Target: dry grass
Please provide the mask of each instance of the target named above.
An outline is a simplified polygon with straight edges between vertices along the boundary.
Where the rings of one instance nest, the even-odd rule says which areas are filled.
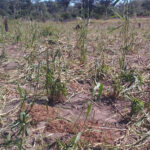
[[[39,23],[41,22],[31,22],[19,20],[13,20],[9,21],[9,32],[4,32],[4,27],[1,25],[0,42],[0,105],[0,132],[1,138],[0,142],[2,149],[14,149],[18,146],[18,149],[33,149],[37,150],[52,146],[55,150],[58,138],[64,142],[69,141],[71,137],[81,132],[83,135],[79,142],[76,136],[77,144],[74,141],[74,148],[83,149],[89,148],[94,149],[94,147],[105,149],[113,148],[120,149],[141,149],[146,150],[149,146],[149,118],[150,74],[150,58],[149,41],[150,37],[149,28],[150,22],[149,18],[134,18],[130,20],[129,32],[129,41],[132,45],[126,55],[125,61],[126,69],[122,70],[119,63],[119,59],[122,55],[121,50],[123,46],[122,36],[119,29],[111,31],[116,27],[122,23],[119,19],[103,20],[91,20],[88,26],[87,36],[84,45],[86,48],[86,60],[83,65],[80,58],[81,56],[80,49],[77,45],[79,39],[76,31],[74,28],[78,22],[74,21],[65,23],[53,22]],[[98,100],[98,90],[92,95],[93,90],[99,83],[103,84],[102,96]],[[57,104],[51,106],[47,103],[52,94],[56,99]],[[89,104],[92,104],[92,109],[88,115],[88,119],[85,120]],[[12,131],[11,128],[17,121],[20,122],[20,126],[16,126]],[[20,115],[25,108],[24,120]],[[73,132],[75,127],[79,127],[78,132]],[[22,89],[17,91],[18,83]],[[57,116],[52,114],[58,110]],[[140,29],[138,26],[138,22],[142,25]],[[64,134],[68,136],[63,140]],[[26,130],[31,132],[26,135]],[[116,131],[119,132],[116,138]],[[91,120],[95,122],[92,125]],[[53,136],[49,135],[54,132]],[[88,130],[90,132],[83,133]],[[90,143],[86,142],[90,139]],[[46,86],[47,82],[49,86]]]

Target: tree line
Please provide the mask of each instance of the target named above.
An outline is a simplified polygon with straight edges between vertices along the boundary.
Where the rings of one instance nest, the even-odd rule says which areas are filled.
[[[42,20],[44,21],[48,19],[59,20],[68,20],[73,19],[77,17],[83,17],[88,18],[86,17],[98,19],[103,18],[113,17],[114,15],[114,10],[120,13],[120,14],[123,13],[124,7],[124,1],[128,1],[126,0],[120,0],[120,4],[118,0],[54,0],[56,1],[50,0],[45,1],[35,0],[0,0],[0,15],[3,16],[7,16],[11,18],[22,18]],[[149,16],[150,14],[150,0],[131,0],[128,4],[128,11],[130,16]]]

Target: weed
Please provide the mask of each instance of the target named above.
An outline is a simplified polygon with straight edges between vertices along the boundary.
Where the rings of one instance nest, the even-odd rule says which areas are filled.
[[[105,46],[105,41],[101,39],[97,45],[97,50],[100,55],[104,50],[106,45]]]
[[[2,25],[0,25],[0,43],[4,43],[5,33]]]
[[[130,83],[135,81],[135,75],[134,70],[131,69],[126,71],[121,71],[120,76],[121,81],[122,79],[122,82],[130,82]]]
[[[16,134],[17,138],[18,136],[17,141],[18,141],[17,144],[19,150],[23,150],[24,149],[23,146],[25,139],[25,138],[28,134],[28,128],[30,124],[31,120],[29,114],[28,114],[25,112],[21,112],[18,120],[16,120],[16,121],[12,127],[12,130],[17,129]]]
[[[49,103],[63,102],[63,100],[67,93],[66,87],[64,83],[62,82],[61,82],[60,78],[55,79],[54,74],[54,72],[49,70],[50,69],[45,69],[47,70],[46,73],[46,85],[45,85],[47,92]]]
[[[87,24],[85,22],[81,22],[80,25],[80,27],[77,31],[77,48],[79,48],[80,52],[80,60],[82,64],[83,62],[83,65],[86,61],[86,57],[87,49],[86,45],[87,33]]]
[[[79,148],[79,143],[78,145],[81,136],[82,134],[80,131],[76,136],[75,135],[69,143],[62,143],[59,139],[57,142],[57,149],[60,150],[78,150]]]
[[[2,52],[0,56],[0,60],[2,60],[6,58],[6,54],[5,49],[3,46]]]
[[[22,36],[22,33],[20,28],[21,26],[22,25],[18,22],[19,23],[16,28],[15,30],[15,34],[14,37],[15,35],[14,42],[16,43],[20,42],[22,39],[21,40]]]
[[[44,27],[41,32],[41,35],[45,37],[50,36],[52,36],[54,32],[52,26],[46,26],[48,27]]]
[[[31,119],[29,115],[26,111],[26,101],[25,103],[26,97],[26,93],[20,86],[19,84],[18,86],[18,90],[20,97],[21,104],[20,107],[20,111],[18,119],[14,122],[11,128],[12,132],[14,129],[15,133],[15,138],[17,139],[10,139],[13,137],[10,135],[8,135],[5,145],[14,144],[16,144],[17,145],[19,150],[23,150],[24,149],[23,144],[24,146],[25,137],[28,135],[27,130],[30,124],[31,120]]]
[[[113,90],[113,97],[115,98],[119,98],[122,90],[122,87],[120,79],[116,77],[117,78],[113,78],[113,86],[112,84]]]
[[[61,55],[60,51],[56,51],[56,53],[51,55],[52,57],[51,63],[49,60],[49,55],[48,48],[46,53],[47,57],[46,62],[46,67],[44,67],[46,75],[45,73],[45,87],[47,92],[48,100],[49,98],[49,103],[62,102],[63,102],[64,97],[66,96],[67,92],[66,88],[65,83],[62,82],[60,76],[61,70],[60,61]],[[56,78],[56,59],[58,56],[58,62],[59,60],[58,67],[58,71],[57,75],[58,75]]]
[[[96,83],[96,86],[93,88],[92,95],[94,98],[96,95],[96,100],[99,100],[101,95],[102,95],[103,89],[103,84],[101,83]],[[98,90],[98,94],[97,92]]]
[[[51,25],[52,26],[43,26],[41,30],[41,35],[44,37],[56,37],[54,38],[58,37],[59,32],[57,28]]]
[[[100,65],[99,66],[98,62],[97,60],[95,66],[96,72],[96,76],[95,74],[96,81],[98,81],[104,78],[108,72],[108,68],[109,69],[105,62],[105,58],[103,54],[101,58],[102,64]]]
[[[137,116],[139,112],[141,112],[144,108],[145,103],[139,99],[135,97],[131,96],[127,96],[131,102],[131,108],[130,115],[133,116],[133,115]]]

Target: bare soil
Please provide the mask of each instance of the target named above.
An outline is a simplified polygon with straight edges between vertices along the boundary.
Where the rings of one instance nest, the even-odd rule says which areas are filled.
[[[71,140],[72,137],[80,132],[83,132],[81,138],[83,141],[93,145],[100,143],[115,145],[122,136],[126,134],[126,131],[128,127],[128,121],[125,117],[130,111],[130,102],[125,101],[122,99],[113,101],[110,95],[104,94],[102,96],[98,101],[93,101],[91,94],[91,88],[90,83],[79,79],[75,81],[71,80],[68,87],[70,93],[74,93],[68,101],[67,100],[62,103],[59,103],[54,106],[50,106],[46,107],[46,100],[39,99],[30,110],[30,115],[32,119],[32,126],[30,129],[31,144],[38,143],[38,137],[41,133],[45,135],[44,142],[48,144],[50,149],[55,149],[56,143],[56,139],[61,139],[65,141]],[[0,87],[5,87],[6,100],[7,104],[1,113],[6,113],[12,110],[19,104],[18,95],[15,82],[17,79],[18,75],[21,76],[20,71],[21,71],[22,61],[24,54],[17,45],[11,45],[6,47],[6,60],[0,63]],[[150,58],[150,48],[149,50],[150,41],[143,43],[138,53],[133,53],[128,55],[127,58],[128,63],[134,68],[140,70],[149,72]],[[145,90],[146,92],[144,100],[149,101],[150,99],[150,86],[147,86]],[[86,120],[86,114],[88,106],[92,102],[92,110],[89,117]],[[72,69],[76,72],[83,69],[83,66],[73,64]],[[102,80],[104,87],[109,88],[112,83],[107,80]],[[12,118],[6,118],[11,122],[15,118],[16,118],[15,114],[11,114]],[[115,57],[109,57],[108,62],[116,58]],[[108,56],[112,56],[111,52]],[[28,149],[32,149],[32,147],[28,147]],[[90,59],[93,60],[92,55]],[[29,91],[28,87],[24,87],[28,89]]]

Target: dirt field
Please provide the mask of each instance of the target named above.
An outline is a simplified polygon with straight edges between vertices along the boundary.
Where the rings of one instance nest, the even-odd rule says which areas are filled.
[[[132,19],[129,27],[128,36],[128,51],[125,58],[126,68],[126,73],[122,78],[119,59],[122,55],[121,51],[124,45],[122,33],[120,28],[112,31],[113,28],[123,23],[119,20],[113,20],[99,21],[93,20],[89,23],[85,45],[86,51],[86,56],[85,63],[81,62],[80,32],[75,29],[77,22],[59,23],[50,22],[44,23],[27,22],[19,21],[20,25],[15,22],[10,21],[8,33],[3,33],[0,38],[0,124],[0,145],[2,150],[6,149],[11,150],[19,149],[18,147],[22,144],[22,149],[31,150],[65,149],[65,146],[58,146],[58,139],[63,143],[70,143],[74,136],[81,134],[80,140],[77,143],[77,149],[91,149],[95,150],[108,149],[131,149],[148,150],[150,147],[149,119],[150,85],[150,33],[149,29],[150,23],[150,18],[142,19]],[[46,91],[45,84],[45,72],[43,68],[47,65],[48,61],[48,65],[54,67],[54,77],[57,78],[59,76],[62,82],[65,83],[67,93],[65,97],[62,93],[51,96]],[[20,124],[15,126],[15,123],[19,122],[21,111],[28,115],[25,119],[26,124]],[[93,91],[99,83],[103,85],[102,93],[99,98],[97,91],[93,96]],[[23,90],[19,96],[19,90],[18,86]],[[138,27],[138,21],[142,24],[141,28]],[[22,138],[23,143],[19,144]],[[27,130],[27,134],[22,132]],[[46,29],[50,26],[53,28]]]

